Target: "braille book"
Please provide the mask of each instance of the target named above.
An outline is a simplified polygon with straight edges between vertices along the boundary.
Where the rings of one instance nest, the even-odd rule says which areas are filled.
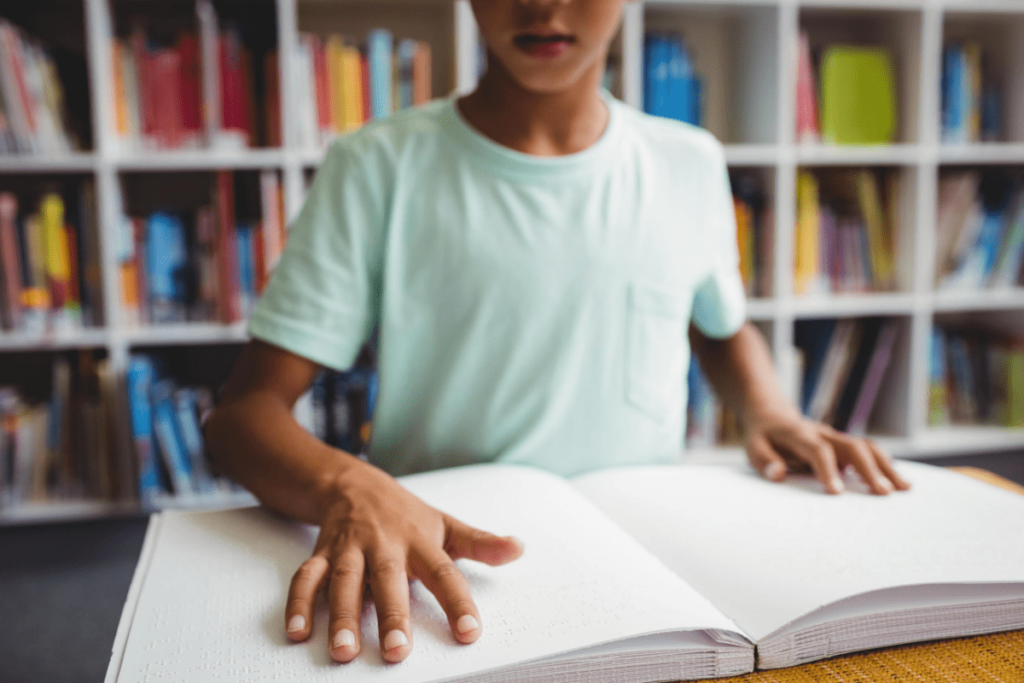
[[[211,681],[660,681],[736,675],[758,668],[785,667],[857,650],[1024,627],[1024,498],[939,468],[911,463],[897,464],[914,489],[884,497],[872,496],[850,475],[847,494],[827,497],[812,478],[792,476],[784,484],[767,483],[747,468],[691,465],[609,469],[567,480],[535,469],[505,465],[480,465],[409,476],[399,481],[422,499],[476,527],[521,538],[526,548],[522,558],[500,568],[459,560],[481,614],[484,635],[473,645],[458,645],[436,600],[418,581],[410,584],[414,650],[404,663],[387,665],[380,656],[373,603],[364,604],[362,654],[348,665],[332,663],[327,650],[327,610],[321,599],[310,640],[291,644],[284,634],[284,609],[290,577],[313,549],[316,529],[256,508],[206,513],[164,512],[153,516],[120,623],[106,681],[122,683],[163,680]]]

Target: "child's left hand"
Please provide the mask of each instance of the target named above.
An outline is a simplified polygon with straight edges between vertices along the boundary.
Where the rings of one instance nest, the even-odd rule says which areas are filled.
[[[826,425],[804,417],[791,405],[782,405],[750,416],[746,425],[746,451],[752,464],[765,478],[775,482],[783,481],[788,471],[813,471],[828,493],[837,494],[845,490],[839,472],[851,465],[875,495],[886,495],[894,490],[907,490],[911,485],[893,469],[891,457],[870,439],[851,436]]]

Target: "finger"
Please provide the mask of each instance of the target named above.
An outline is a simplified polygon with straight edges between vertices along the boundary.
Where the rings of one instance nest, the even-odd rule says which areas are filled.
[[[522,555],[524,547],[521,541],[511,536],[501,537],[469,526],[456,519],[445,515],[446,535],[445,550],[452,559],[466,558],[486,563],[492,566],[497,566],[513,561]]]
[[[328,631],[330,656],[340,662],[349,662],[357,656],[360,650],[360,627],[364,581],[365,559],[361,551],[355,546],[347,548],[334,558],[328,591],[328,600],[330,612],[330,621]]]
[[[468,582],[450,557],[438,548],[414,554],[411,558],[411,567],[415,575],[436,598],[448,617],[451,630],[455,638],[463,643],[471,643],[478,639],[482,632],[480,616],[472,597]]]
[[[296,641],[306,640],[311,632],[313,607],[316,597],[322,589],[328,577],[329,563],[323,555],[315,555],[303,563],[295,573],[290,584],[285,613],[286,632],[289,639]]]
[[[792,447],[797,454],[810,464],[816,476],[829,494],[838,494],[844,491],[845,487],[839,475],[836,453],[831,444],[823,437],[814,432],[813,436],[807,435],[797,437],[796,442]]]
[[[391,662],[399,662],[405,659],[412,650],[412,639],[411,622],[409,614],[409,587],[404,558],[396,552],[379,551],[376,555],[368,558],[369,583],[377,613],[381,651],[385,660]]]
[[[866,440],[867,445],[871,450],[875,458],[876,463],[883,473],[892,483],[896,490],[905,491],[911,488],[910,483],[898,474],[894,467],[892,458],[874,442],[870,440]]]
[[[747,453],[753,467],[765,478],[774,482],[780,482],[786,477],[787,467],[784,460],[772,447],[766,439],[759,437],[750,440],[747,446]]]
[[[875,495],[886,495],[893,491],[893,485],[882,473],[876,463],[874,454],[863,440],[837,433],[833,438],[835,447],[842,453],[841,461],[851,464]]]

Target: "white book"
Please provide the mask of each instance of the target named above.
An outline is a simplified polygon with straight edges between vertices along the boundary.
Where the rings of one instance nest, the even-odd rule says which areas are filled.
[[[793,477],[782,484],[767,483],[747,468],[691,465],[609,469],[568,480],[534,469],[504,465],[479,465],[405,477],[398,481],[427,502],[476,527],[521,538],[526,551],[519,560],[497,568],[460,560],[482,618],[483,636],[471,646],[457,644],[435,599],[418,581],[411,584],[413,653],[400,665],[385,664],[379,653],[374,606],[364,605],[362,653],[351,664],[334,665],[327,652],[327,611],[321,600],[309,642],[289,644],[284,633],[284,607],[291,576],[313,549],[316,530],[256,508],[210,513],[165,512],[153,515],[119,627],[106,681],[124,683],[152,679],[203,681],[308,681],[345,679],[363,681],[658,681],[738,675],[759,668],[784,667],[861,649],[1024,627],[1024,498],[939,468],[903,462],[897,468],[915,485],[911,491],[876,498],[852,480],[843,496],[826,496],[814,479]]]

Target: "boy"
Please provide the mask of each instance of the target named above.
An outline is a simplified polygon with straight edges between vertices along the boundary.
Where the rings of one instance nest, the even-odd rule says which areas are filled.
[[[515,560],[524,551],[519,541],[473,529],[414,498],[390,476],[446,466],[497,460],[533,464],[565,474],[615,464],[672,462],[683,439],[688,337],[715,387],[743,418],[750,461],[768,480],[781,481],[789,463],[811,465],[829,493],[841,492],[838,469],[852,464],[877,495],[908,487],[875,445],[805,420],[779,391],[765,346],[755,329],[745,324],[728,179],[721,146],[703,130],[634,112],[599,89],[605,58],[626,0],[472,0],[490,64],[476,91],[374,123],[334,144],[291,231],[287,249],[249,325],[253,336],[206,427],[210,450],[222,468],[274,509],[322,527],[313,556],[298,569],[290,588],[284,624],[292,641],[308,638],[316,593],[328,588],[330,656],[343,663],[354,659],[360,648],[359,620],[365,582],[376,602],[383,658],[398,663],[412,651],[407,580],[417,578],[438,598],[458,642],[471,643],[482,635],[481,618],[453,558],[469,558],[495,565]],[[320,443],[294,422],[290,408],[322,366],[347,368],[374,327],[379,330],[380,392],[369,464]]]

